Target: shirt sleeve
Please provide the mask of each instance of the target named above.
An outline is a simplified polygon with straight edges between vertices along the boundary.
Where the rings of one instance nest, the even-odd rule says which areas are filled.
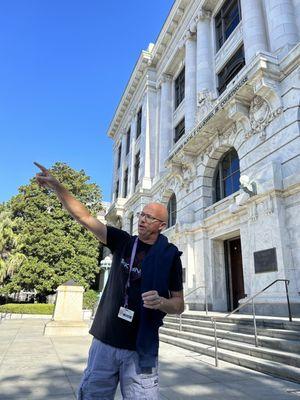
[[[172,291],[179,291],[183,290],[183,276],[181,259],[179,254],[177,254],[174,258],[172,267],[171,267],[169,283],[169,290]]]
[[[117,250],[124,246],[130,239],[131,237],[127,232],[117,228],[111,226],[107,226],[107,242],[106,247],[108,247],[112,253],[112,254]]]

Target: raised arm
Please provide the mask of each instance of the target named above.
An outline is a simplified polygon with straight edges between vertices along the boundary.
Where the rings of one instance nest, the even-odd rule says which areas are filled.
[[[47,187],[53,190],[64,207],[74,219],[94,234],[103,244],[107,243],[107,227],[96,218],[91,215],[87,208],[70,193],[57,179],[53,177],[47,169],[43,166],[36,162],[33,163],[42,171],[36,174],[36,179],[39,185],[43,187]]]

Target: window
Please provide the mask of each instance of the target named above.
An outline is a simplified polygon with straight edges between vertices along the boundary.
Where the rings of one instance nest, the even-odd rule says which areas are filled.
[[[183,69],[179,74],[175,81],[175,110],[183,100],[185,95],[185,68],[183,68]]]
[[[174,226],[176,222],[177,210],[177,206],[176,197],[174,193],[173,193],[170,198],[167,206],[168,214],[168,228]]]
[[[125,198],[127,197],[128,187],[128,169],[126,169],[124,175],[124,180],[123,193],[123,197]]]
[[[117,180],[116,184],[115,195],[115,199],[117,199],[119,195],[119,180]]]
[[[134,217],[133,214],[132,214],[129,221],[129,232],[131,236],[133,233],[133,221]]]
[[[239,190],[240,184],[239,180],[240,178],[240,173],[239,160],[238,155],[235,149],[231,149],[230,151],[225,154],[218,164],[216,172],[215,185],[215,201],[218,201]]]
[[[226,64],[223,68],[218,75],[218,85],[219,83],[218,89],[220,95],[226,88],[229,83],[240,70],[244,67],[245,63],[244,49],[242,45],[238,50],[233,56]]]
[[[217,50],[221,48],[230,35],[239,23],[242,17],[241,14],[240,0],[227,0],[223,5],[218,13],[215,18],[216,42]]]
[[[126,135],[126,156],[129,152],[130,148],[130,143],[131,129],[129,128]]]
[[[137,117],[137,126],[136,135],[137,139],[139,137],[141,133],[142,123],[142,107],[141,107],[138,112]]]
[[[117,167],[119,168],[121,164],[121,155],[122,147],[120,143],[118,150],[118,160]]]
[[[175,128],[175,134],[174,141],[175,143],[184,135],[185,131],[185,121],[184,119],[180,121]]]
[[[135,173],[134,178],[135,176],[135,187],[138,183],[139,179],[139,175],[140,159],[140,153],[139,151],[136,155],[135,160],[134,169]]]

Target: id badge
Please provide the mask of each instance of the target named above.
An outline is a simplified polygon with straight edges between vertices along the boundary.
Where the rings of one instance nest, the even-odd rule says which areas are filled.
[[[134,314],[134,311],[131,310],[127,308],[121,306],[119,310],[118,317],[125,320],[129,322],[132,322]]]

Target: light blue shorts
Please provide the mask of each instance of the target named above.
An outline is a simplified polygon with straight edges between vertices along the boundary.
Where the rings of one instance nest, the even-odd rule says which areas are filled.
[[[119,382],[122,395],[124,400],[159,400],[158,387],[158,371],[157,366],[150,371],[142,371],[138,365],[138,352],[112,347],[94,338],[90,347],[87,367],[84,372],[78,392],[78,400],[113,400],[115,395],[116,389]]]

